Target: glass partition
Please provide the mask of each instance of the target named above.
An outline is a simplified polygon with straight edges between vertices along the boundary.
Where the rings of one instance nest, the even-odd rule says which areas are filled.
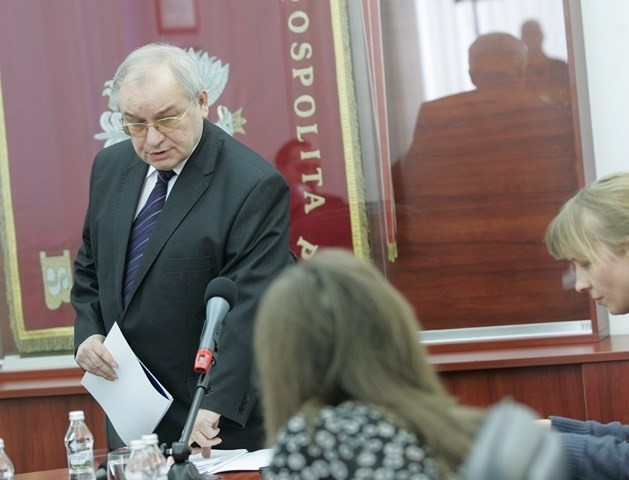
[[[426,331],[427,343],[450,343],[504,339],[592,339],[600,330],[587,299],[573,291],[574,279],[568,265],[554,260],[542,245],[545,227],[566,199],[582,185],[583,166],[580,154],[574,86],[574,69],[566,34],[567,14],[562,1],[473,1],[411,0],[392,3],[382,2],[388,114],[391,137],[392,179],[395,199],[397,259],[385,267],[389,279],[411,300]]]

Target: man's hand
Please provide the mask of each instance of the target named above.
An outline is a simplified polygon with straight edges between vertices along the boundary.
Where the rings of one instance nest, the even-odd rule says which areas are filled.
[[[108,380],[114,380],[118,378],[115,369],[118,366],[114,358],[103,344],[105,336],[96,334],[89,337],[78,347],[75,360],[80,367],[85,371],[104,378]]]
[[[190,444],[196,442],[201,448],[203,458],[210,458],[211,447],[221,443],[222,439],[218,437],[220,430],[218,426],[220,415],[211,411],[203,409],[199,409],[190,438]]]

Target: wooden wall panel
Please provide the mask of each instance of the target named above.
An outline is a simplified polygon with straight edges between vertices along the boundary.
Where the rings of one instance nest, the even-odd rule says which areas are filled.
[[[459,372],[444,372],[440,374],[447,388],[462,403],[476,406],[485,407],[497,402],[506,397],[510,397],[517,401],[529,406],[538,412],[542,418],[552,414],[582,419],[586,418],[585,398],[580,364],[553,366],[463,371]]]
[[[587,410],[587,417],[604,423],[618,421],[625,424],[629,424],[629,411],[627,407],[627,399],[629,395],[629,362],[618,361],[616,362],[596,363],[583,365],[583,372]]]
[[[72,410],[84,410],[86,417],[86,422],[95,437],[95,449],[105,449],[104,415],[98,404],[87,394],[43,397],[1,399],[0,404],[0,435],[4,438],[7,452],[14,464],[16,473],[22,473],[67,467],[64,437],[69,424],[68,412]]]
[[[85,412],[86,422],[95,437],[95,450],[102,450],[106,448],[104,428],[104,413],[99,405],[88,393],[80,383],[83,373],[78,367],[69,369],[56,369],[33,371],[0,372],[0,437],[4,439],[7,452],[14,464],[17,473],[21,473],[67,467],[65,446],[63,440],[69,424],[68,413],[73,410],[81,410]]]
[[[439,353],[430,352],[430,361],[439,373],[447,389],[463,403],[486,408],[507,396],[536,410],[540,416],[559,415],[581,419],[590,419],[606,422],[615,420],[629,424],[629,414],[625,407],[625,400],[629,395],[629,336],[613,336],[600,342],[585,344],[536,346],[531,348],[509,348]],[[63,440],[68,424],[67,412],[80,408],[85,411],[88,424],[95,436],[95,449],[105,450],[104,415],[100,407],[79,383],[83,373],[77,368],[31,372],[0,372],[0,436],[7,442],[7,450],[14,462],[18,473],[30,472],[65,467],[66,457]]]

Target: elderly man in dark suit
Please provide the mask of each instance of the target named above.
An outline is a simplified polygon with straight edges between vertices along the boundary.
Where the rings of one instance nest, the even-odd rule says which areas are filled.
[[[77,313],[75,325],[76,362],[85,370],[113,381],[117,364],[102,342],[116,321],[135,353],[173,396],[173,403],[156,429],[161,442],[179,441],[198,379],[193,367],[205,318],[204,291],[211,280],[220,276],[231,278],[238,287],[238,300],[224,320],[221,333],[219,360],[210,372],[210,392],[204,396],[190,439],[206,449],[221,442],[221,448],[261,448],[264,442],[262,418],[252,372],[251,338],[255,307],[262,292],[275,275],[290,261],[288,237],[289,211],[289,189],[284,179],[267,161],[208,121],[208,97],[195,61],[185,51],[174,46],[150,44],[131,53],[115,73],[109,106],[121,112],[124,129],[132,138],[104,149],[96,156],[91,174],[89,203],[83,231],[83,242],[76,259],[72,303]],[[108,442],[111,449],[121,443],[108,423]],[[153,231],[149,235],[138,223]]]

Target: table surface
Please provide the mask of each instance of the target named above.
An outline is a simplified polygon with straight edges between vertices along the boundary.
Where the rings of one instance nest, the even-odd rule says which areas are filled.
[[[67,467],[62,469],[52,470],[28,473],[16,474],[13,480],[69,480]],[[260,474],[256,471],[250,471],[246,472],[234,472],[219,474],[218,476],[223,480],[260,480]]]

